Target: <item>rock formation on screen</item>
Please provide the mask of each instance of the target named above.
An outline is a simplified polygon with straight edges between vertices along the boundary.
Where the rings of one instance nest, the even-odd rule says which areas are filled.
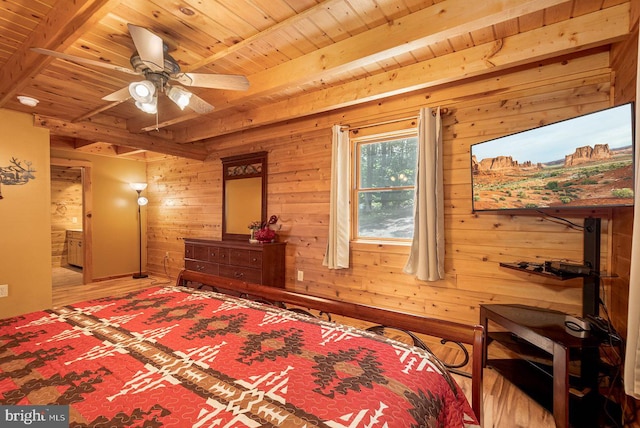
[[[596,160],[602,160],[611,158],[612,155],[608,144],[596,144],[593,148],[589,146],[578,147],[573,154],[566,155],[564,165],[566,167],[585,163]]]
[[[531,161],[526,161],[522,163],[517,162],[510,156],[499,156],[492,158],[486,158],[478,162],[475,155],[472,158],[472,170],[475,172],[481,171],[485,172],[490,171],[501,171],[513,169],[531,168],[533,165]]]
[[[498,156],[494,158],[487,158],[480,161],[479,166],[479,170],[497,170],[508,169],[518,167],[518,162],[513,160],[511,156]]]

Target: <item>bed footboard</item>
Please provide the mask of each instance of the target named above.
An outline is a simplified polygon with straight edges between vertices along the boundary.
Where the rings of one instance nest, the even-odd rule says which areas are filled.
[[[251,299],[258,298],[273,302],[284,303],[318,310],[324,312],[357,319],[407,331],[441,338],[446,341],[457,342],[471,346],[472,350],[471,373],[472,382],[471,403],[472,408],[478,420],[482,423],[482,385],[483,377],[482,360],[483,344],[485,339],[483,326],[479,325],[469,325],[374,307],[294,292],[272,287],[249,283],[237,280],[188,270],[182,270],[177,279],[177,285],[182,286],[191,283],[209,286],[216,290],[238,293]]]

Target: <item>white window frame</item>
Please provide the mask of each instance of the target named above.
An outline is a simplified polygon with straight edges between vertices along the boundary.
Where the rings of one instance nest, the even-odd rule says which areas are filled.
[[[351,179],[350,191],[351,205],[351,241],[358,242],[385,243],[403,245],[410,245],[413,238],[367,237],[361,237],[358,235],[359,225],[358,223],[359,219],[358,204],[360,192],[378,192],[388,190],[398,191],[399,190],[413,190],[415,193],[415,184],[406,186],[384,187],[362,189],[359,187],[360,177],[361,148],[367,144],[378,143],[406,138],[418,138],[418,132],[417,128],[407,128],[399,130],[374,134],[358,137],[350,137],[352,166],[350,175]]]

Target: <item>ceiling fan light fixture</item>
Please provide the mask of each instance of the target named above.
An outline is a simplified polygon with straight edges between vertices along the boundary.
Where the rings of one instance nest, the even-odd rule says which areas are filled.
[[[31,107],[35,107],[39,102],[39,100],[32,97],[20,95],[17,98],[21,104]]]
[[[180,86],[172,86],[167,90],[167,95],[175,104],[179,106],[182,111],[185,107],[189,105],[190,99],[193,94]]]
[[[135,104],[137,108],[146,113],[152,114],[156,114],[157,112],[157,96],[153,96],[150,102],[144,102],[136,101]]]
[[[198,114],[207,114],[215,108],[206,101],[182,87],[170,85],[168,81],[175,81],[187,87],[194,87],[229,90],[248,90],[249,82],[245,76],[213,73],[182,73],[179,63],[169,53],[169,46],[160,36],[145,28],[131,24],[127,24],[135,49],[130,59],[131,68],[119,66],[106,61],[98,61],[41,48],[31,48],[32,51],[85,66],[99,67],[139,76],[142,81],[133,82],[126,86],[101,98],[111,103],[106,109],[110,108],[132,98],[137,108],[149,114],[157,114],[158,104],[157,98],[159,93],[163,93],[183,110],[187,106]],[[193,10],[186,8],[180,8],[181,12],[187,15],[194,14]],[[34,106],[37,100],[29,99],[19,101]],[[156,120],[156,131],[159,126]]]
[[[137,82],[132,82],[129,86],[129,92],[132,97],[138,102],[143,103],[151,103],[154,97],[156,90],[154,83],[148,80],[145,80]]]

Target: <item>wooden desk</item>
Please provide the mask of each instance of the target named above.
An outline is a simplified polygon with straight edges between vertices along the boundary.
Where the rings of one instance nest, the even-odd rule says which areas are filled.
[[[490,366],[494,368],[542,405],[551,410],[558,428],[569,428],[569,404],[570,388],[576,397],[590,394],[597,395],[597,353],[600,342],[596,337],[590,336],[580,338],[570,334],[565,329],[565,313],[520,305],[480,305],[480,323],[484,326],[487,337],[484,347],[483,358],[483,366]],[[520,355],[523,359],[501,360],[488,359],[487,346],[492,339],[498,341]],[[581,359],[581,367],[579,376],[570,379],[569,368],[570,360]],[[502,327],[505,331],[489,331],[489,321]],[[549,403],[549,392],[552,392],[552,399]],[[545,360],[549,361],[549,365],[545,364]]]

